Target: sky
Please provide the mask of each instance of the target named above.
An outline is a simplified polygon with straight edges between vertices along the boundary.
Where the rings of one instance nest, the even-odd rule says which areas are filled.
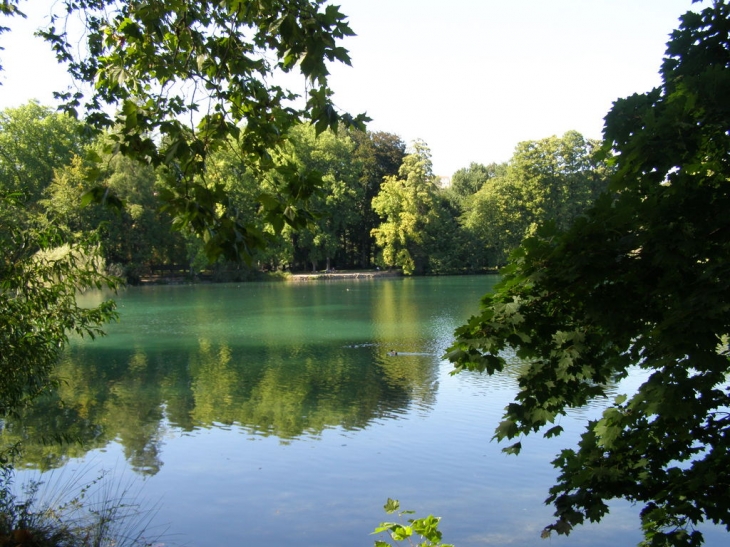
[[[588,138],[601,138],[604,117],[615,100],[660,85],[659,69],[668,38],[682,14],[693,7],[690,0],[330,0],[347,15],[356,35],[341,42],[350,52],[352,66],[332,65],[330,83],[337,107],[353,114],[365,112],[373,119],[368,129],[398,134],[407,145],[420,138],[431,150],[434,174],[448,176],[472,163],[508,162],[517,143],[577,130]],[[29,16],[28,20],[12,19],[4,23],[13,30],[0,36],[0,58],[5,69],[0,75],[0,109],[18,106],[32,99],[53,106],[52,91],[65,88],[68,80],[45,43],[31,36],[56,0],[28,0],[20,6]],[[709,5],[706,0],[693,9]]]

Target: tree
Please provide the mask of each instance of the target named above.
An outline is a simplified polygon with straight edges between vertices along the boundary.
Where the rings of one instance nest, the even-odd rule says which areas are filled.
[[[617,397],[598,420],[588,422],[578,447],[562,451],[553,463],[561,473],[546,502],[554,504],[556,520],[543,531],[565,534],[586,520],[598,521],[608,512],[607,501],[620,497],[642,505],[641,519],[646,545],[700,545],[702,536],[695,526],[704,520],[730,527],[730,392],[728,388],[730,315],[730,237],[729,151],[730,147],[730,6],[719,0],[699,14],[688,12],[672,35],[661,70],[662,87],[617,101],[605,119],[605,153],[616,152],[609,190],[586,215],[564,230],[549,228],[539,230],[516,251],[497,291],[484,297],[481,313],[457,330],[457,340],[447,354],[458,370],[473,369],[493,374],[505,368],[503,351],[510,347],[527,363],[519,378],[520,390],[496,431],[496,439],[513,439],[544,428],[569,409],[606,395],[606,382],[626,377],[634,367],[648,371],[648,379],[634,392]],[[546,437],[560,433],[560,425],[547,428]],[[522,446],[519,441],[504,450],[517,454]]]
[[[45,193],[48,198],[40,201],[50,222],[61,222],[74,232],[91,233],[100,230],[101,252],[107,266],[112,267],[129,282],[136,283],[151,265],[170,264],[185,264],[186,258],[184,239],[180,233],[171,231],[171,217],[160,210],[160,202],[157,197],[156,174],[150,165],[117,155],[106,158],[103,174],[95,176],[125,205],[117,209],[94,204],[84,207],[79,206],[83,195],[94,185],[89,181],[95,177],[89,173],[99,170],[95,164],[77,156],[72,160],[70,165],[59,167],[52,182]]]
[[[314,221],[295,234],[295,252],[316,271],[318,263],[325,262],[326,268],[330,268],[332,259],[339,255],[344,257],[344,251],[349,245],[348,239],[353,237],[354,227],[360,224],[360,212],[356,206],[362,191],[358,179],[358,164],[352,161],[354,144],[349,135],[345,132],[338,134],[332,131],[326,131],[317,135],[313,127],[301,126],[293,129],[290,138],[290,144],[283,158],[285,162],[295,165],[301,171],[319,173],[322,179],[322,184],[319,192],[313,196],[311,209],[318,214]],[[345,264],[338,262],[338,267]]]
[[[18,108],[9,108],[0,112],[0,192],[21,194],[25,203],[34,205],[53,179],[54,170],[68,164],[74,156],[82,154],[84,148],[90,141],[82,135],[82,124],[70,116],[54,113],[50,108],[42,106],[35,102],[31,102]]]
[[[460,169],[453,174],[448,194],[452,194],[459,205],[481,189],[487,181],[496,177],[504,175],[507,165],[492,163],[486,166],[478,163],[472,162],[469,167]]]
[[[293,259],[293,251],[289,235],[290,227],[284,227],[279,234],[267,223],[261,210],[260,195],[274,192],[276,187],[272,180],[272,176],[256,177],[246,165],[238,152],[238,145],[232,137],[229,144],[218,149],[210,156],[206,166],[206,179],[208,183],[222,187],[241,216],[247,222],[246,227],[249,234],[256,234],[264,244],[251,251],[253,260],[251,264],[225,260],[221,257],[215,262],[214,274],[216,279],[225,280],[242,280],[255,276],[260,268],[271,267],[275,269],[282,265],[290,264]],[[203,255],[197,258],[202,265],[208,264]],[[196,237],[191,233],[190,245],[194,245]]]
[[[521,205],[526,217],[527,233],[549,219],[562,229],[566,228],[591,205],[597,196],[606,189],[608,170],[605,164],[596,158],[596,153],[601,143],[597,141],[587,140],[577,131],[568,131],[560,138],[554,136],[536,141],[526,141],[518,144],[508,169],[508,173],[513,176],[521,194]]]
[[[504,265],[509,252],[516,248],[525,236],[529,225],[526,212],[522,206],[523,202],[521,188],[515,178],[506,175],[494,179],[484,186],[468,201],[460,218],[464,230],[471,235],[471,239],[480,251],[476,254],[475,264],[494,268]]]
[[[609,169],[605,161],[597,157],[599,142],[586,139],[576,131],[569,131],[559,138],[554,136],[536,141],[525,141],[518,144],[508,166],[492,168],[495,175],[474,194],[464,207],[462,222],[475,241],[479,241],[487,251],[487,256],[491,266],[500,266],[504,264],[510,252],[518,246],[524,237],[534,233],[537,227],[551,221],[561,228],[566,228],[593,203],[596,198],[607,186]]]
[[[116,281],[100,272],[97,248],[93,241],[74,241],[70,235],[62,233],[53,227],[37,227],[21,205],[9,198],[2,198],[0,202],[0,247],[3,251],[0,257],[0,399],[0,418],[15,412],[51,385],[50,375],[70,332],[93,337],[101,333],[101,325],[115,317],[113,302],[107,301],[93,308],[83,308],[76,303],[77,291],[104,286],[115,287]],[[0,465],[5,463],[5,454],[0,450]]]
[[[65,0],[54,5],[55,12],[48,28],[38,33],[51,45],[60,62],[65,63],[80,88],[58,94],[67,112],[83,116],[90,126],[111,136],[110,150],[156,166],[167,165],[173,190],[161,194],[169,211],[178,218],[177,226],[189,227],[206,239],[206,250],[211,259],[221,255],[231,259],[247,258],[260,241],[247,231],[245,221],[221,189],[205,183],[205,166],[208,156],[234,136],[241,158],[255,174],[263,173],[273,168],[271,152],[282,145],[291,126],[307,121],[319,131],[340,125],[362,127],[366,117],[337,113],[327,84],[328,62],[350,63],[347,51],[336,42],[352,32],[339,8],[316,0],[271,0],[264,2],[243,2],[239,0]],[[300,190],[315,180],[294,174],[284,193],[262,201],[271,224],[288,223],[299,207]],[[274,83],[276,74],[300,71],[309,91],[305,101],[298,102],[295,94]],[[20,0],[5,2],[1,14],[17,13]],[[82,28],[78,35],[70,34],[79,24],[66,24],[69,18],[80,19]],[[101,188],[92,194],[101,200],[108,194]]]
[[[350,62],[347,52],[337,41],[353,32],[336,6],[324,6],[320,0],[276,0],[267,2],[164,0],[66,0],[55,4],[50,26],[38,33],[47,40],[80,87],[59,94],[65,111],[85,118],[91,129],[108,134],[106,153],[119,153],[155,167],[166,166],[167,188],[157,194],[174,218],[176,227],[195,232],[203,238],[208,259],[248,260],[267,243],[224,189],[206,177],[208,158],[221,147],[236,143],[238,156],[252,177],[262,178],[276,166],[273,158],[286,141],[292,127],[308,121],[319,132],[340,126],[362,128],[367,117],[340,113],[334,108],[327,82],[328,62]],[[264,221],[279,232],[285,224],[298,229],[313,217],[306,211],[307,199],[319,182],[316,177],[291,171],[278,173],[289,178],[286,183],[258,196]],[[305,101],[275,83],[280,73],[300,72],[308,91]],[[88,195],[101,202],[114,195],[101,179]],[[0,11],[4,15],[19,15],[22,1],[9,0]],[[79,29],[78,21],[66,25],[69,18],[79,19],[82,29],[76,36],[68,29]]]
[[[353,155],[353,161],[359,164],[362,170],[360,180],[363,191],[359,193],[360,200],[357,206],[363,222],[357,231],[360,235],[359,248],[360,257],[359,261],[361,267],[369,267],[372,263],[375,244],[371,231],[379,225],[380,217],[373,211],[372,204],[373,198],[378,194],[385,177],[397,176],[406,154],[406,146],[400,137],[391,133],[379,132],[351,131],[351,136],[356,145]]]
[[[389,267],[396,266],[401,267],[406,274],[425,272],[428,262],[428,251],[433,239],[438,218],[436,206],[436,178],[432,171],[430,151],[423,141],[414,141],[413,152],[405,157],[399,172],[399,177],[392,176],[385,179],[378,194],[373,200],[372,205],[373,209],[384,221],[372,231],[378,246],[382,249],[383,263]]]
[[[459,223],[459,210],[452,201],[445,190],[441,188],[437,188],[434,194],[433,213],[433,222],[428,226],[429,244],[427,249],[428,257],[428,273],[436,275],[450,274],[481,273],[483,268],[479,261],[474,259],[476,254],[483,254],[483,249],[478,249],[475,242]]]

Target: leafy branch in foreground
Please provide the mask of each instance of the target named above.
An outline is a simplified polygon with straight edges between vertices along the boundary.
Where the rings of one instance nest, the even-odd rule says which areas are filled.
[[[730,5],[718,0],[700,13],[688,12],[671,38],[661,70],[663,83],[659,89],[617,101],[605,119],[605,154],[613,153],[615,170],[606,192],[589,212],[564,231],[545,225],[515,252],[498,288],[482,300],[482,312],[456,331],[457,340],[447,355],[457,368],[496,373],[505,368],[505,350],[511,350],[526,363],[518,379],[520,389],[495,433],[497,440],[513,439],[548,428],[545,437],[560,433],[560,426],[549,427],[561,415],[594,399],[607,397],[606,384],[627,377],[633,368],[646,369],[648,378],[635,392],[617,397],[598,420],[589,422],[577,448],[563,450],[553,463],[561,472],[546,501],[555,507],[556,521],[543,531],[566,534],[585,521],[598,522],[609,510],[608,502],[619,497],[640,505],[645,545],[696,546],[703,542],[698,526],[707,521],[730,528],[730,389],[727,384],[730,367],[725,340],[730,328],[730,156]],[[504,449],[517,454],[522,447],[519,441]]]
[[[232,142],[246,169],[258,177],[274,168],[273,153],[283,145],[292,126],[311,122],[318,133],[339,126],[365,128],[366,115],[351,116],[337,111],[327,81],[329,62],[350,63],[349,54],[338,42],[354,33],[338,7],[319,0],[91,0],[65,0],[57,4],[49,26],[39,33],[50,45],[78,85],[78,89],[58,94],[67,112],[83,116],[95,131],[103,131],[109,136],[109,152],[117,152],[155,166],[167,166],[171,191],[167,206],[181,225],[190,226],[212,243],[206,249],[211,260],[221,256],[234,261],[250,257],[250,245],[264,245],[250,230],[240,212],[220,189],[205,179],[209,155]],[[263,198],[261,204],[266,210],[274,198],[282,203],[274,212],[278,219],[288,224],[291,210],[307,209],[297,193],[302,183],[310,190],[317,184],[296,172],[276,195]],[[290,73],[299,73],[308,96],[301,97],[278,84]]]
[[[429,516],[417,519],[409,518],[406,525],[401,522],[382,522],[372,534],[388,533],[393,541],[398,542],[407,541],[410,545],[418,547],[453,547],[453,545],[441,543],[442,534],[438,529],[440,517]],[[399,501],[388,498],[384,507],[386,514],[392,514],[398,512],[399,517],[415,514],[413,511],[405,510],[399,512],[400,506]],[[391,543],[377,539],[374,543],[375,547],[391,547]],[[415,537],[420,537],[420,542],[414,543]]]
[[[83,307],[76,302],[77,293],[90,289],[116,288],[119,280],[105,274],[99,262],[98,247],[93,240],[76,240],[52,226],[36,226],[29,214],[10,197],[0,197],[0,326],[0,418],[17,410],[51,385],[51,373],[70,333],[92,337],[103,334],[101,325],[116,318],[115,304],[108,299],[95,307]]]

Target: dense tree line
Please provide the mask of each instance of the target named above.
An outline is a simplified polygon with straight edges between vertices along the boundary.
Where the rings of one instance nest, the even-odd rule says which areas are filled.
[[[211,265],[204,243],[185,222],[178,219],[178,231],[169,228],[176,223],[166,204],[175,199],[168,170],[108,152],[108,136],[91,137],[82,123],[33,102],[0,113],[0,192],[15,195],[39,222],[56,225],[78,234],[97,233],[108,270],[133,282],[163,266],[178,266],[192,275],[208,269],[218,280],[250,278],[259,270],[295,270],[400,268],[407,274],[475,273],[500,267],[522,238],[547,221],[564,228],[587,209],[604,186],[609,168],[594,157],[598,143],[586,140],[577,132],[519,144],[510,163],[495,165],[472,164],[454,174],[452,186],[442,189],[433,173],[428,144],[417,140],[409,150],[396,134],[343,129],[318,133],[311,124],[292,127],[286,144],[271,155],[276,167],[263,175],[246,167],[233,140],[212,152],[197,184],[224,192],[243,220],[249,239],[250,263],[230,262],[220,255]],[[291,186],[296,172],[305,179],[298,196],[307,210],[292,212],[291,223],[272,223],[266,206],[279,207],[278,197],[282,192],[297,193]]]

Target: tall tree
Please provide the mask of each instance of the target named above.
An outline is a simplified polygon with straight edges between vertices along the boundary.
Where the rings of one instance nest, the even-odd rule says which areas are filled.
[[[520,206],[523,202],[521,189],[514,177],[505,175],[494,179],[489,184],[485,185],[466,202],[465,209],[460,219],[464,230],[470,235],[470,239],[477,248],[477,252],[473,253],[472,263],[477,267],[498,267],[503,266],[510,252],[517,247],[525,236],[528,228],[526,211]]]
[[[246,225],[247,232],[254,235],[263,244],[249,248],[253,260],[251,264],[225,260],[221,257],[215,261],[214,274],[219,279],[242,280],[256,275],[259,268],[276,268],[293,262],[293,250],[290,239],[290,231],[287,226],[277,235],[272,227],[267,224],[261,209],[260,195],[275,193],[275,186],[271,176],[258,177],[249,169],[241,157],[238,144],[231,138],[229,143],[215,151],[210,157],[206,167],[206,179],[209,184],[223,188],[238,211]],[[197,254],[190,256],[202,266],[209,264],[204,255]],[[194,247],[195,241],[191,238],[189,246]]]
[[[620,497],[642,505],[641,520],[647,545],[699,546],[703,537],[695,527],[704,520],[730,527],[730,391],[727,382],[729,372],[730,290],[727,280],[730,269],[730,161],[730,5],[721,0],[699,13],[684,14],[679,28],[672,34],[661,70],[662,86],[616,102],[605,120],[605,151],[615,150],[615,171],[609,190],[586,215],[565,230],[541,230],[522,244],[496,293],[484,297],[482,311],[457,331],[457,340],[448,355],[459,370],[467,368],[494,373],[504,368],[504,350],[510,346],[527,363],[519,378],[520,390],[494,435],[499,439],[513,439],[542,429],[568,410],[607,395],[605,385],[609,380],[624,378],[634,369],[645,369],[648,378],[635,391],[618,396],[598,420],[589,422],[578,446],[563,450],[553,463],[561,473],[547,501],[554,504],[556,521],[544,530],[566,534],[586,520],[598,521],[608,512],[608,501]],[[560,433],[560,425],[546,430],[546,437]],[[517,453],[521,446],[519,441],[505,450]]]
[[[394,134],[385,132],[374,132],[352,131],[351,135],[356,145],[353,155],[353,161],[359,164],[361,171],[360,182],[363,190],[360,194],[360,200],[357,206],[360,212],[363,224],[357,229],[360,239],[358,247],[360,256],[359,261],[361,268],[370,266],[374,257],[374,239],[371,232],[380,222],[379,216],[373,211],[372,204],[373,199],[379,192],[382,184],[386,177],[397,176],[406,154],[406,146],[400,137]]]
[[[560,228],[567,228],[575,218],[586,210],[600,193],[606,189],[608,170],[603,162],[597,160],[596,153],[600,145],[598,141],[586,140],[578,131],[569,131],[559,138],[554,136],[536,141],[526,141],[518,144],[508,167],[509,175],[513,177],[520,190],[521,207],[529,230],[549,219]]]
[[[318,214],[314,222],[296,234],[296,252],[316,269],[318,264],[325,263],[325,267],[329,269],[331,265],[331,260],[338,256],[345,260],[345,250],[349,246],[357,225],[361,224],[360,213],[356,205],[359,200],[362,189],[359,183],[359,166],[353,159],[354,143],[347,132],[338,133],[327,131],[317,135],[313,127],[301,126],[293,129],[290,139],[291,145],[284,156],[285,161],[291,162],[303,171],[320,173],[322,177],[322,184],[320,190],[312,199],[312,207]]]
[[[406,156],[399,171],[399,177],[392,176],[385,179],[378,194],[372,201],[373,210],[384,220],[372,232],[382,252],[382,262],[389,267],[396,266],[402,268],[405,274],[420,274],[425,272],[428,264],[428,251],[435,235],[434,231],[438,218],[436,203],[437,180],[432,170],[430,151],[424,141],[415,141],[412,153]]]
[[[514,154],[506,168],[494,169],[500,174],[491,179],[489,184],[483,185],[466,203],[462,220],[465,227],[486,249],[491,267],[504,265],[509,254],[523,239],[545,223],[551,222],[562,228],[566,228],[593,203],[596,198],[607,186],[609,169],[604,160],[597,157],[599,142],[584,139],[578,132],[570,131],[559,138],[554,136],[536,141],[526,141],[518,144]]]

